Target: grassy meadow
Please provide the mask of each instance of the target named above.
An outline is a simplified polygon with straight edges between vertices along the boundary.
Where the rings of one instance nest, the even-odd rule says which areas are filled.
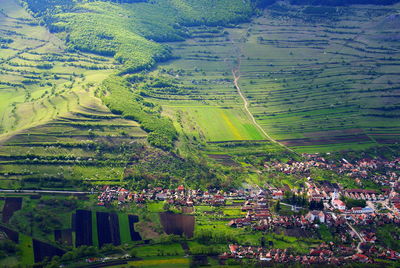
[[[232,84],[231,69],[239,67],[240,73],[239,85],[250,104],[249,108],[257,121],[272,138],[299,152],[324,152],[354,149],[358,150],[376,146],[385,146],[398,141],[398,92],[399,62],[398,45],[392,37],[398,34],[396,7],[364,7],[313,9],[303,6],[288,6],[284,4],[275,4],[250,23],[223,30],[209,27],[192,28],[192,38],[184,42],[172,43],[173,51],[178,59],[159,66],[159,73],[173,77],[189,89],[184,97],[172,96],[159,100],[168,115],[188,123],[182,127],[186,133],[201,132],[200,137],[207,141],[220,141],[214,130],[216,124],[223,126],[218,132],[226,140],[258,140],[264,136],[254,127],[254,135],[249,135],[248,122],[232,122],[234,129],[220,123],[224,118],[223,114],[216,114],[215,109],[228,108],[239,119],[243,104]],[[321,12],[328,14],[321,17]]]
[[[66,52],[64,43],[42,26],[21,7],[16,1],[8,0],[2,2],[3,15],[1,14],[0,38],[8,41],[1,44],[0,69],[0,141],[20,130],[39,125],[69,112],[85,103],[90,95],[88,93],[96,84],[109,75],[116,66],[114,62],[108,58],[89,54]]]
[[[400,71],[398,45],[391,37],[398,32],[398,28],[394,26],[399,17],[392,17],[398,7],[367,7],[353,6],[349,8],[310,8],[275,4],[265,11],[264,15],[254,20],[250,25],[242,48],[240,85],[251,103],[251,110],[261,125],[270,133],[273,138],[301,152],[312,152],[367,148],[376,145],[387,145],[399,140],[399,136],[395,134],[399,130],[398,117],[397,83]],[[322,11],[329,15],[321,16]]]

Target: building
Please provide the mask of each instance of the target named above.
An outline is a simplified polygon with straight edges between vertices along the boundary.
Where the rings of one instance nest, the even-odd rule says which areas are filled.
[[[331,203],[334,208],[340,210],[340,211],[344,211],[346,208],[345,203],[342,201],[338,199],[333,199]]]
[[[309,222],[313,222],[317,219],[318,219],[320,223],[325,223],[325,214],[321,211],[320,211],[315,210],[311,211],[305,216],[306,218]]]
[[[283,192],[281,191],[274,191],[272,195],[272,198],[276,200],[282,200],[284,196]]]

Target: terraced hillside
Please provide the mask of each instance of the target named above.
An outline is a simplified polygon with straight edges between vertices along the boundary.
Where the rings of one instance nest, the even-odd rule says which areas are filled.
[[[75,51],[68,52],[63,41],[38,24],[38,20],[32,17],[14,0],[2,1],[0,20],[1,57],[0,62],[0,188],[69,188],[84,187],[96,184],[114,184],[122,180],[125,167],[134,151],[142,148],[147,135],[135,121],[123,119],[121,116],[113,114],[99,99],[94,96],[94,92],[105,78],[114,72],[118,65],[112,58]]]
[[[99,82],[112,72],[117,65],[112,59],[85,53],[67,52],[63,42],[53,35],[44,27],[39,25],[37,20],[32,17],[14,0],[4,0],[1,5],[2,11],[0,15],[0,102],[0,137],[9,136],[14,132],[44,123],[61,115],[69,112],[78,107],[81,102],[87,97],[89,91]]]
[[[256,120],[271,137],[284,145],[303,151],[310,152],[366,148],[371,146],[392,144],[399,140],[399,123],[396,119],[399,114],[399,45],[396,41],[399,34],[399,23],[398,6],[354,6],[347,8],[295,6],[276,4],[266,9],[264,14],[248,24],[229,29],[202,28],[193,30],[193,38],[185,42],[171,45],[179,59],[162,65],[157,73],[173,77],[187,88],[184,97],[168,95],[166,99],[158,97],[164,108],[179,121],[184,118],[191,123],[184,126],[186,133],[200,132],[206,141],[266,139],[253,124],[251,132],[255,135],[248,135],[242,127],[250,121],[228,123],[222,128],[225,116],[222,112],[246,116],[243,112],[243,103],[233,85],[232,70],[238,69],[238,83]],[[234,125],[239,133],[229,129],[228,125]]]
[[[148,145],[146,141],[165,150],[175,150],[176,132],[170,120],[159,115],[163,108],[152,100],[167,98],[165,94],[171,90],[170,95],[191,98],[182,94],[172,93],[177,88],[185,92],[191,89],[172,81],[171,88],[160,79],[154,79],[142,73],[145,81],[138,86],[135,75],[119,77],[114,74],[151,67],[158,60],[169,56],[169,48],[152,40],[180,40],[189,36],[188,26],[203,24],[226,24],[247,20],[253,11],[250,7],[250,2],[234,1],[215,2],[204,0],[200,3],[192,0],[179,1],[161,0],[153,2],[117,3],[111,1],[81,2],[62,1],[62,6],[53,1],[42,2],[6,0],[1,10],[2,61],[1,66],[1,120],[0,174],[1,188],[85,188],[100,184],[115,184],[128,185],[135,188],[146,187],[150,183],[165,187],[185,182],[197,186],[238,183],[240,175],[235,171],[230,175],[231,170],[210,170],[207,164],[183,158],[173,152],[164,152]],[[260,140],[268,147],[268,143],[242,110],[235,110],[220,104],[201,116],[207,123],[209,115],[218,119],[214,124],[212,141],[241,140]],[[219,83],[224,85],[229,93],[233,91],[229,79],[222,79]],[[241,105],[238,96],[231,95],[228,105]],[[170,11],[165,21],[161,19],[159,6]],[[220,79],[222,63],[215,67],[215,79]],[[215,27],[215,35],[224,38],[223,28]],[[209,11],[205,18],[199,12],[199,6]],[[156,20],[150,25],[143,20],[149,16]],[[201,29],[194,30],[193,35],[201,37]],[[52,34],[38,22],[58,33]],[[220,51],[227,54],[226,62],[231,62],[229,52]],[[194,136],[205,136],[194,131]],[[221,9],[223,2],[228,9]],[[168,114],[171,110],[165,109],[163,113]],[[19,2],[23,3],[26,10],[20,6]],[[162,29],[167,36],[160,35]],[[113,28],[108,29],[111,20]],[[113,49],[107,52],[104,48]],[[229,73],[229,67],[224,72]],[[148,131],[148,135],[141,129]]]
[[[399,141],[399,101],[400,47],[398,42],[400,17],[398,13],[400,6],[391,7],[373,6],[355,6],[343,8],[274,5],[267,10],[264,15],[253,22],[248,31],[248,35],[242,46],[242,54],[240,68],[241,78],[239,82],[251,104],[251,111],[263,127],[276,139],[287,145],[308,151],[349,149],[361,148],[381,144],[391,144]]]
[[[34,188],[73,188],[104,184],[111,185],[120,183],[124,176],[124,171],[132,156],[136,152],[143,149],[147,134],[134,122],[113,114],[101,104],[99,100],[92,96],[91,100],[82,105],[77,109],[45,124],[23,131],[9,139],[0,146],[0,188],[13,188],[17,187]]]
[[[161,65],[153,75],[170,78],[180,86],[181,90],[177,92],[169,92],[161,91],[146,95],[163,106],[165,113],[175,118],[179,122],[185,133],[196,136],[202,140],[212,142],[246,140],[263,140],[267,139],[257,127],[252,123],[250,118],[243,108],[242,100],[233,84],[232,71],[237,62],[234,42],[238,42],[243,30],[239,29],[232,30],[231,34],[221,27],[199,27],[191,29],[191,40],[171,45],[175,54],[179,59]]]

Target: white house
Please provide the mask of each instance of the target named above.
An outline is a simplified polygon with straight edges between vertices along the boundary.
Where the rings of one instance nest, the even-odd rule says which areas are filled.
[[[306,215],[306,219],[310,221],[310,222],[314,222],[315,219],[317,219],[320,221],[318,222],[324,223],[325,221],[325,214],[321,211],[320,211],[315,210],[310,212]]]
[[[340,211],[344,211],[346,208],[345,203],[338,199],[333,199],[331,203],[334,208],[340,210]]]

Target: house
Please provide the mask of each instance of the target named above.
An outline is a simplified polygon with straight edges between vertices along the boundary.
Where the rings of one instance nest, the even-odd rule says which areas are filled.
[[[265,254],[260,254],[260,261],[271,261],[272,259],[271,254],[269,251],[268,253],[264,255]]]
[[[393,206],[395,210],[396,211],[400,213],[400,203],[397,203],[393,205]]]
[[[228,224],[230,227],[235,227],[233,228],[247,226],[251,224],[251,220],[246,218],[238,218],[240,219],[235,219],[230,221]]]
[[[183,185],[181,185],[177,187],[177,191],[179,192],[183,192],[185,189]]]
[[[310,222],[314,222],[316,219],[320,221],[318,222],[324,223],[325,221],[325,214],[321,211],[313,210],[315,211],[311,211],[305,216],[308,221]]]
[[[284,196],[282,191],[274,191],[272,195],[272,198],[276,200],[282,200]]]
[[[340,210],[340,211],[344,211],[346,208],[345,203],[342,201],[338,199],[333,199],[331,203],[334,208]]]
[[[236,253],[239,247],[238,245],[231,244],[230,243],[229,248],[232,254],[233,252],[233,254]]]
[[[352,208],[351,209],[351,213],[358,214],[362,214],[362,208],[360,207],[354,207]]]
[[[352,256],[352,260],[363,263],[365,263],[369,262],[369,258],[365,255],[357,253],[358,254],[356,254]]]
[[[155,197],[157,200],[161,201],[165,201],[167,199],[168,195],[166,193],[162,192],[158,193],[157,193]]]
[[[362,211],[363,214],[367,214],[374,213],[374,210],[371,208],[367,206],[363,208]]]

